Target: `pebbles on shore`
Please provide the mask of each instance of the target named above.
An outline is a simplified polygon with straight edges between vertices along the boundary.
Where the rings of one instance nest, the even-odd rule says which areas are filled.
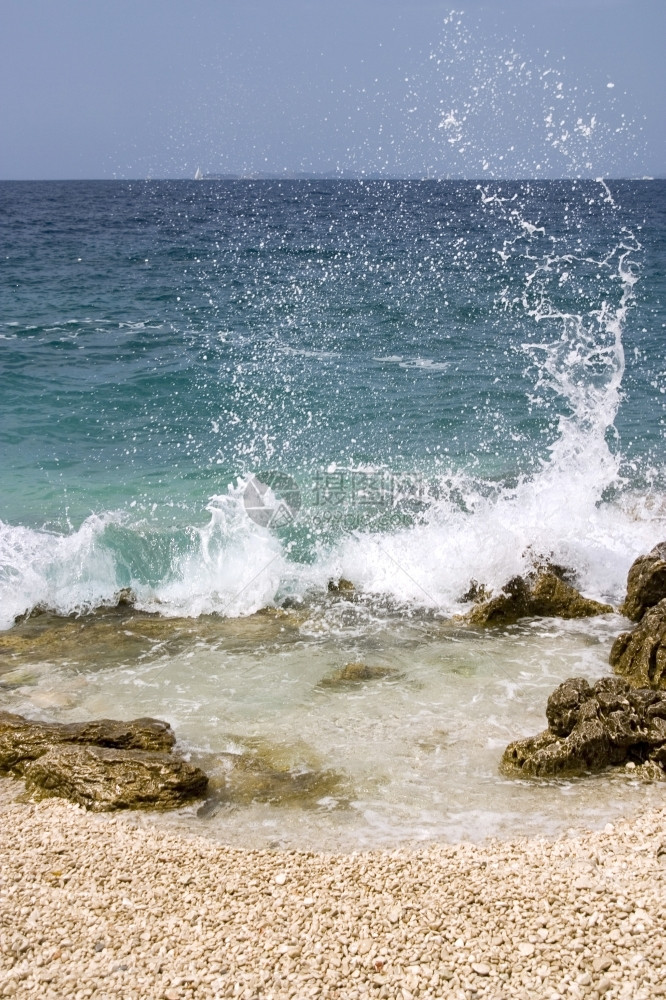
[[[200,838],[180,836],[129,816],[90,814],[66,801],[48,800],[35,805],[6,801],[0,807],[0,935],[0,995],[27,998],[242,998],[248,1000],[331,998],[338,1000],[484,997],[500,1000],[578,997],[639,1000],[666,995],[666,808],[593,832],[560,839],[433,846],[345,855],[235,850]]]

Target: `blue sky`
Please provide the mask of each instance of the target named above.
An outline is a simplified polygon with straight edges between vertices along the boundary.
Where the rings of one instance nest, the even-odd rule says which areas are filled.
[[[387,176],[665,176],[666,0],[471,0],[456,5],[464,13],[451,15],[451,5],[425,0],[38,0],[3,0],[0,12],[0,179],[47,178],[188,177],[197,169],[217,173],[337,172]]]

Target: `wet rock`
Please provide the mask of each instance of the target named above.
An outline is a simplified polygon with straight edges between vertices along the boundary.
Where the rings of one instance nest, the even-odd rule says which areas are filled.
[[[265,608],[243,618],[226,618],[216,615],[203,616],[197,619],[164,618],[159,615],[140,611],[121,602],[113,607],[107,606],[85,615],[61,617],[50,613],[24,620],[0,635],[0,655],[9,670],[40,663],[78,665],[116,665],[119,659],[131,661],[159,649],[161,653],[177,653],[196,642],[214,647],[243,648],[249,642],[255,643],[286,642],[295,635],[308,616],[307,609],[286,611],[280,608]]]
[[[344,578],[340,578],[338,581],[330,580],[328,583],[328,591],[332,593],[347,593],[355,591],[355,587],[352,582]]]
[[[625,601],[620,610],[633,621],[639,622],[647,610],[666,598],[666,541],[655,546],[647,555],[638,556],[630,568],[627,581],[627,593]]]
[[[133,607],[136,601],[136,596],[131,588],[127,587],[117,591],[112,602],[111,603],[113,607],[124,608]]]
[[[581,707],[593,694],[592,687],[584,678],[570,678],[561,684],[548,698],[546,713],[549,729],[557,736],[565,737],[570,734],[577,723]]]
[[[32,721],[8,712],[0,712],[0,772],[23,773],[25,766],[58,745],[67,744],[91,744],[103,747],[119,749],[169,752],[175,744],[175,736],[169,724],[149,717],[126,722],[107,720],[65,724]]]
[[[339,805],[348,799],[350,791],[346,777],[333,769],[324,767],[308,747],[299,743],[281,746],[273,746],[259,739],[235,740],[239,752],[227,752],[217,757],[217,764],[222,763],[222,773],[213,774],[210,779],[209,800],[199,813],[207,815],[214,814],[217,805],[224,804],[246,806],[256,803],[265,803],[285,807],[313,808],[325,802],[329,805]],[[211,760],[210,771],[215,766]]]
[[[632,686],[659,689],[666,689],[666,598],[644,613],[638,625],[633,631],[620,634],[612,646],[609,661],[615,672],[625,677]]]
[[[11,690],[36,684],[39,678],[39,674],[35,669],[25,668],[17,668],[19,669],[9,670],[0,674],[0,688],[7,690]]]
[[[611,606],[584,597],[558,574],[549,569],[527,577],[516,576],[509,581],[501,594],[476,606],[465,616],[468,623],[480,625],[503,625],[512,624],[524,617],[558,617],[568,619],[585,617],[608,613],[613,610]]]
[[[622,678],[604,677],[592,686],[582,678],[573,678],[564,682],[549,697],[546,712],[549,728],[538,736],[510,743],[502,758],[502,770],[510,775],[550,777],[564,775],[571,776],[600,771],[609,766],[631,763],[640,765],[651,762],[663,768],[666,763],[666,695],[646,688],[634,689]]]
[[[80,746],[63,744],[55,747],[23,767],[28,791],[36,791],[43,797],[57,796],[68,799],[92,811],[145,808],[156,809],[171,809],[205,794],[208,778],[198,767],[170,754],[137,750],[110,749],[106,747],[86,745]]]
[[[490,589],[484,584],[480,583],[476,580],[472,578],[468,589],[460,598],[461,603],[480,603],[490,599],[492,595]]]
[[[318,686],[329,687],[344,687],[373,680],[399,677],[400,673],[397,669],[379,665],[368,665],[362,662],[351,662],[320,681]]]
[[[171,753],[176,738],[168,723],[148,718],[130,721],[102,720],[68,724],[37,722],[6,712],[0,712],[0,773],[9,773],[25,778],[28,789],[37,790],[43,795],[64,797],[95,811],[123,808],[172,808],[204,794],[208,779],[202,771]]]

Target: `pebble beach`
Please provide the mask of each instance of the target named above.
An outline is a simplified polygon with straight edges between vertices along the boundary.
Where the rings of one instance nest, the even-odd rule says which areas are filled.
[[[1,961],[0,995],[24,998],[109,998],[170,1000],[239,997],[248,1000],[318,998],[402,1000],[445,997],[540,1000],[564,997],[649,998],[666,995],[665,923],[666,919],[666,808],[648,811],[595,832],[570,831],[562,838],[466,843],[347,854],[242,850],[160,828],[148,814],[94,815],[62,800],[15,801],[19,786],[3,778],[0,824]]]

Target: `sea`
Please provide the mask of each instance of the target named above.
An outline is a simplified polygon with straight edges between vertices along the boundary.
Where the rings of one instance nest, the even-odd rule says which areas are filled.
[[[181,751],[211,775],[211,796],[160,821],[232,844],[329,850],[540,834],[605,824],[624,812],[664,801],[664,787],[617,773],[555,781],[518,780],[501,774],[499,764],[506,743],[544,729],[546,697],[566,677],[607,675],[611,642],[629,623],[617,612],[581,620],[525,619],[509,627],[474,628],[464,620],[475,590],[498,593],[510,579],[548,561],[566,567],[584,595],[620,606],[631,561],[666,537],[666,181],[204,180],[194,181],[3,182],[0,198],[0,708],[48,721],[157,716],[174,726]]]

